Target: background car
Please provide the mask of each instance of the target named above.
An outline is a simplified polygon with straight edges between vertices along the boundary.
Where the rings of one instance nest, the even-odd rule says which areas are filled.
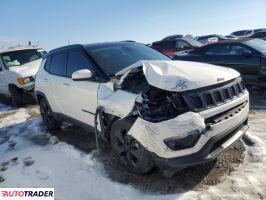
[[[266,28],[262,28],[258,29],[244,30],[232,32],[231,35],[237,36],[240,37],[249,37],[254,34],[261,31],[266,31]]]
[[[230,35],[233,35],[239,37],[246,37],[247,33],[251,30],[239,30],[241,31],[236,31],[231,33]]]
[[[200,48],[194,50],[186,54],[180,55],[175,55],[174,58],[176,60],[181,60],[202,62],[234,68],[241,73],[246,83],[251,85],[255,85],[266,86],[266,43],[264,40],[256,39],[245,38],[245,39],[225,41],[212,44],[204,46]]]
[[[172,39],[183,38],[183,34],[174,34],[176,35],[171,35],[164,38],[161,40],[167,40]]]
[[[251,35],[250,38],[265,38],[266,36],[266,30],[264,31],[257,32]]]
[[[163,39],[163,40],[152,43],[151,47],[156,50],[167,55],[171,57],[177,52],[184,51],[192,49],[195,49],[202,46],[203,44],[193,39],[185,38],[171,38],[167,39]]]
[[[239,39],[239,37],[232,35],[227,35],[223,37],[227,37],[225,38],[235,40]]]
[[[207,44],[216,42],[226,40],[230,39],[225,37],[225,36],[215,34],[211,34],[211,35],[200,36],[196,36],[195,39],[200,42],[204,44]]]
[[[26,95],[30,95],[33,93],[35,78],[35,76],[40,65],[42,58],[46,53],[45,50],[37,47],[28,45],[24,46],[18,45],[20,46],[16,46],[3,49],[0,49],[0,94],[6,96],[11,97],[12,103],[16,106],[20,106],[23,104],[23,100]]]

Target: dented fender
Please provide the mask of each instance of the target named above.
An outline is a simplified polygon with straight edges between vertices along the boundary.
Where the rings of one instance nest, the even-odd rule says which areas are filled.
[[[136,97],[137,99],[138,95],[128,92],[121,90],[113,91],[110,85],[106,85],[102,84],[99,89],[98,94],[98,106],[102,107],[104,112],[107,113],[112,114],[121,118],[123,118],[129,115],[132,111],[135,105]]]

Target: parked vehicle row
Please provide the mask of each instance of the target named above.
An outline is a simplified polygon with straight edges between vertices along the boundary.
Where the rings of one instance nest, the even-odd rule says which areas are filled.
[[[266,86],[266,42],[259,39],[255,39],[245,38],[245,39],[220,42],[213,44],[207,45],[197,49],[191,51],[186,54],[177,54],[174,56],[174,60],[180,60],[201,62],[213,64],[232,68],[240,72],[246,84],[253,85]]]
[[[253,38],[260,38],[261,39],[266,37],[266,30],[262,31],[260,31],[255,33],[248,37]]]
[[[176,52],[184,51],[197,48],[202,46],[203,44],[193,39],[186,38],[182,38],[171,37],[163,39],[163,40],[152,43],[151,47],[156,50],[167,55],[168,56],[172,57]]]
[[[196,40],[204,44],[207,44],[216,42],[230,39],[232,38],[228,38],[225,36],[214,34],[210,34],[212,35],[199,36],[195,37]]]
[[[239,37],[249,37],[254,34],[258,32],[265,31],[266,31],[266,28],[260,28],[260,29],[244,30],[236,31],[231,33],[230,35],[233,35]]]

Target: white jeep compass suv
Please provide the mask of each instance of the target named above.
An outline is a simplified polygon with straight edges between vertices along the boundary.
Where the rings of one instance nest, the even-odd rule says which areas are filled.
[[[53,50],[45,56],[36,77],[35,92],[44,122],[50,130],[57,129],[64,120],[86,128],[93,128],[98,137],[110,141],[115,154],[123,166],[130,171],[139,174],[144,174],[156,166],[160,168],[167,177],[173,175],[176,171],[191,165],[207,162],[214,159],[222,152],[240,138],[247,129],[247,124],[249,109],[249,94],[240,78],[240,74],[233,69],[195,62],[173,61],[162,54],[144,45],[133,42],[113,42],[96,44],[67,46]]]
[[[13,104],[16,106],[21,106],[23,102],[23,97],[28,94],[32,94],[34,90],[34,84],[35,76],[37,72],[41,62],[42,58],[46,53],[43,49],[30,46],[18,46],[16,47],[12,47],[4,49],[0,49],[0,94],[7,96],[11,96]]]

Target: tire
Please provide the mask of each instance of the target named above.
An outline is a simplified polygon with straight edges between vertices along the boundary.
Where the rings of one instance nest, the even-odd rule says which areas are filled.
[[[11,97],[12,103],[13,105],[19,107],[23,105],[23,98],[22,91],[18,88],[14,86],[10,86],[9,88],[10,94],[11,92]]]
[[[127,134],[133,123],[133,121],[128,119],[123,119],[121,120],[117,120],[117,121],[113,123],[110,136],[111,136],[111,145],[113,150],[116,157],[123,166],[125,168],[129,171],[139,175],[142,175],[150,171],[154,166],[154,164],[150,156],[150,153],[136,140],[131,136]]]
[[[59,129],[60,129],[61,123],[61,122],[54,118],[53,113],[48,103],[45,98],[42,98],[39,105],[40,105],[40,109],[41,115],[45,125],[48,129],[49,131],[53,131]]]

